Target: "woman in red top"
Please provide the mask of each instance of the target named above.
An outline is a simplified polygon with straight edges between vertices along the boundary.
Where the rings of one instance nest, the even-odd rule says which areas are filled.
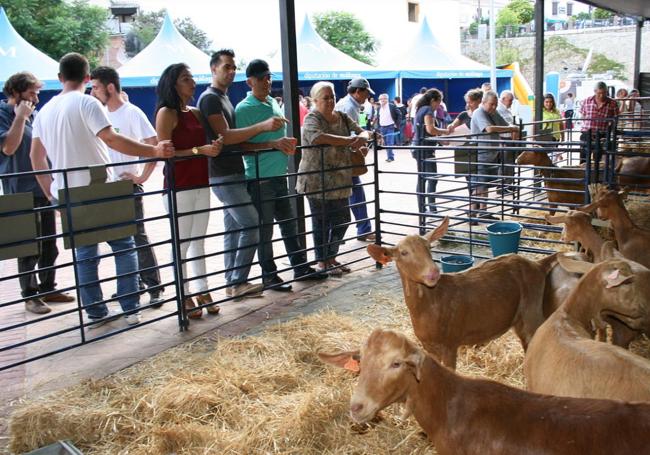
[[[209,220],[210,196],[208,177],[208,157],[216,157],[222,150],[222,137],[208,145],[200,111],[188,104],[193,97],[196,85],[187,65],[180,63],[171,65],[163,71],[157,86],[156,127],[158,140],[170,139],[174,144],[176,157],[188,157],[174,160],[173,177],[168,163],[165,168],[165,188],[174,189],[178,217],[179,239],[200,237],[206,235]],[[203,306],[212,302],[207,283],[205,258],[201,258],[205,254],[203,238],[180,243],[181,260],[195,257],[201,257],[192,261],[193,276],[199,277],[192,280],[195,284],[196,303]],[[201,318],[203,309],[197,309],[194,300],[190,297],[185,297],[183,304],[190,318]],[[182,263],[182,276],[185,296],[190,294],[187,270],[187,262]],[[208,313],[215,314],[219,312],[218,305],[212,305],[208,307]],[[204,212],[183,216],[183,212],[192,212],[205,209]],[[165,204],[168,210],[167,201],[165,196]]]

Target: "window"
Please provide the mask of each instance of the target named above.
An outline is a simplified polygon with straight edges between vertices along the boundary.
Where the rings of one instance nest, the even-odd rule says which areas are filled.
[[[412,2],[408,2],[408,21],[411,22],[419,22],[419,4],[417,3]]]
[[[567,3],[567,16],[572,16],[573,14],[573,3]]]
[[[558,3],[559,2],[555,1],[553,2],[552,3],[552,15],[555,16],[558,14]]]

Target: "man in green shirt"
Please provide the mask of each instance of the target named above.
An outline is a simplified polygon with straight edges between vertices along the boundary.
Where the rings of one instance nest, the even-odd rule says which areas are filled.
[[[289,259],[294,271],[294,279],[299,280],[320,280],[326,278],[326,274],[317,271],[308,264],[305,246],[301,244],[298,234],[298,227],[296,210],[288,197],[288,184],[286,176],[289,155],[295,155],[296,138],[286,137],[286,126],[275,131],[263,132],[249,139],[249,144],[257,145],[259,150],[271,148],[274,150],[245,156],[245,174],[249,181],[248,188],[259,214],[262,224],[260,230],[260,243],[258,249],[258,255],[263,273],[263,280],[265,287],[279,291],[291,292],[291,286],[285,283],[278,275],[274,257],[272,240],[274,221],[278,222]],[[235,107],[236,128],[244,128],[264,121],[271,117],[284,115],[276,100],[270,96],[271,88],[271,73],[268,65],[265,61],[256,59],[250,62],[246,69],[247,83],[251,89],[246,98]]]

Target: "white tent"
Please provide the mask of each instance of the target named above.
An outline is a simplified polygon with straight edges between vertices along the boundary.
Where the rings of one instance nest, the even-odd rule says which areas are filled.
[[[168,12],[164,19],[162,27],[155,39],[144,49],[124,65],[117,70],[120,75],[122,85],[126,87],[145,87],[157,85],[160,76],[165,68],[174,63],[184,63],[188,65],[198,85],[212,82],[209,64],[210,57],[186,40],[175,27]]]
[[[4,81],[11,75],[21,71],[28,71],[32,73],[44,83],[43,90],[53,90],[60,89],[61,85],[58,79],[58,62],[48,56],[33,46],[18,34],[11,24],[4,9],[0,5],[0,84],[4,85]]]
[[[381,70],[353,58],[329,44],[314,29],[306,14],[302,26],[296,40],[298,68],[298,77],[301,81],[314,80],[348,80],[358,77],[365,77],[369,79],[393,79],[397,76],[397,72],[393,70]],[[282,69],[281,53],[277,52],[269,62],[270,69],[274,72],[274,77],[281,77]]]

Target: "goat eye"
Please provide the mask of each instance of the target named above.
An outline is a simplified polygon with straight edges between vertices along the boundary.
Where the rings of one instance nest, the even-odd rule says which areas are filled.
[[[409,252],[408,254],[408,251],[402,250],[401,252],[400,250],[400,255],[403,256],[408,256]]]
[[[391,368],[399,368],[401,366],[401,362],[394,362],[391,364]]]

